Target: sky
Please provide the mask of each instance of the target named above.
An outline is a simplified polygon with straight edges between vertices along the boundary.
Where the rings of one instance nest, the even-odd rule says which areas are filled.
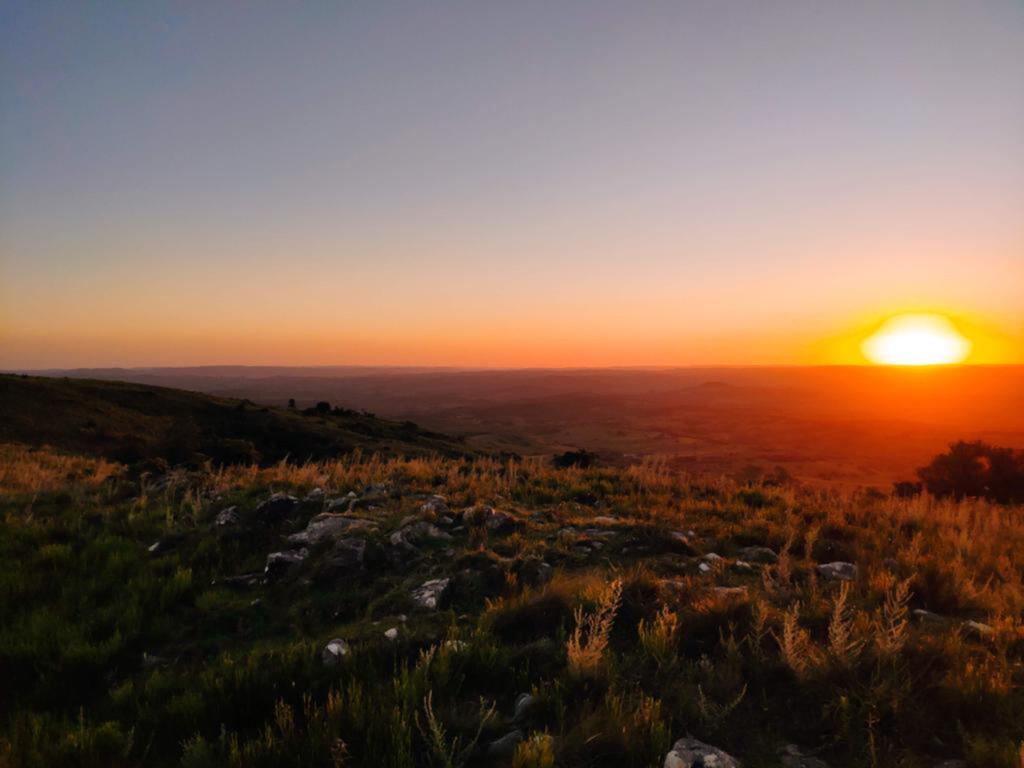
[[[10,0],[0,6],[0,369],[211,364],[552,366],[857,363],[857,341],[888,316],[904,311],[945,313],[974,344],[970,362],[1024,362],[1024,1],[819,1],[600,2],[62,2]]]

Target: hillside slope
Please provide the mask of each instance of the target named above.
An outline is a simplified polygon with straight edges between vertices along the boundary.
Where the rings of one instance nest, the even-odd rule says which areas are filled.
[[[418,428],[415,424],[386,421],[367,414],[338,409],[323,413],[259,406],[249,402],[148,385],[92,380],[0,375],[0,442],[46,445],[66,451],[100,456],[126,462],[160,458],[177,464],[206,456],[219,463],[258,461],[265,464],[289,457],[294,461],[327,458],[358,449],[390,455],[464,455],[469,451],[454,439]]]

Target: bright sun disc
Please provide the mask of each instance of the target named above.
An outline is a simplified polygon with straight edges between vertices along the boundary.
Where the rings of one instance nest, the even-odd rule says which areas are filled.
[[[889,319],[871,336],[862,343],[862,351],[872,361],[878,364],[911,366],[952,364],[963,361],[971,349],[971,342],[961,335],[949,319],[941,315],[925,314],[908,314]]]

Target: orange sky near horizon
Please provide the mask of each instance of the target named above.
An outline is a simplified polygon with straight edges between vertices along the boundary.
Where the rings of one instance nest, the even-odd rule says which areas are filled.
[[[909,311],[947,314],[973,345],[967,363],[1024,363],[1024,6],[1007,0],[977,5],[928,1],[807,6],[803,3],[637,5],[566,2],[422,5],[183,6],[158,12],[144,4],[67,5],[54,12],[27,2],[0,11],[0,369],[219,364],[518,366],[619,366],[864,364],[860,342],[887,317]]]

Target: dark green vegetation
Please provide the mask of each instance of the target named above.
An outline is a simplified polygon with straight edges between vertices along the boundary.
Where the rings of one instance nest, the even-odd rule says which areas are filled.
[[[2,449],[0,467],[0,762],[15,766],[433,766],[472,765],[660,766],[673,741],[689,733],[742,759],[747,767],[782,765],[779,748],[791,743],[834,766],[936,766],[942,759],[961,758],[976,768],[1019,765],[1018,745],[1024,734],[1024,627],[1024,521],[1019,507],[819,493],[796,488],[691,481],[656,464],[627,469],[553,468],[538,463],[430,458],[381,460],[355,457],[327,463],[176,471],[141,483],[111,464],[10,447]],[[314,520],[336,527],[316,541],[286,541]],[[518,729],[525,740],[497,755],[488,746]],[[429,580],[437,587],[437,606],[413,596]]]
[[[918,475],[924,488],[939,498],[984,498],[1001,503],[1024,503],[1024,453],[1007,447],[998,447],[979,441],[958,441],[950,446],[947,452],[937,456],[926,466],[918,469]]]
[[[161,461],[174,465],[187,462],[198,464],[208,458],[217,463],[257,462],[265,464],[289,457],[296,461],[333,457],[359,448],[368,452],[410,455],[433,453],[456,456],[468,453],[463,445],[443,435],[422,430],[410,422],[396,423],[346,409],[315,409],[307,413],[161,387],[108,381],[0,375],[0,442],[54,447],[71,452],[96,455],[123,462]]]

